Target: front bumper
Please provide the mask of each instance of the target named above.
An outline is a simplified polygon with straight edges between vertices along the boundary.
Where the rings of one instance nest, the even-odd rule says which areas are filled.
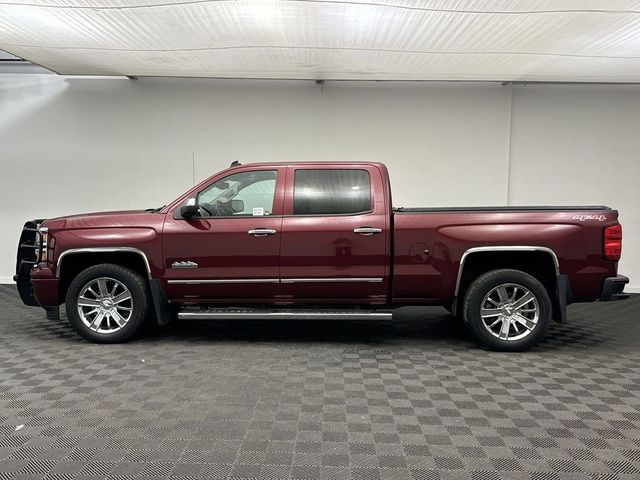
[[[19,239],[16,263],[16,273],[13,278],[16,283],[19,294],[24,304],[28,306],[41,306],[46,309],[57,308],[60,303],[58,286],[59,282],[43,254],[47,252],[47,245],[46,236],[47,228],[43,226],[44,219],[37,219],[25,223]]]
[[[42,219],[36,219],[25,223],[19,239],[16,262],[16,273],[13,278],[16,283],[19,294],[24,304],[30,306],[37,306],[41,304],[36,300],[33,285],[30,277],[32,269],[40,262],[42,246],[42,237],[39,230],[44,220]]]
[[[14,275],[13,279],[17,284],[18,290],[23,303],[28,306],[41,306],[45,307],[59,305],[60,301],[58,294],[59,280],[54,276],[49,268],[38,265],[30,269],[26,274],[20,275]]]
[[[605,278],[601,294],[599,301],[608,301],[623,300],[629,298],[629,294],[624,292],[625,285],[627,285],[629,281],[628,277],[621,275],[616,275],[618,276]]]

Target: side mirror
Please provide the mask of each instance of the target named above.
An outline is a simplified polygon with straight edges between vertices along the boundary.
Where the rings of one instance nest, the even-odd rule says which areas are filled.
[[[239,199],[235,199],[231,200],[231,208],[233,212],[234,213],[238,213],[243,212],[245,208],[243,200]]]
[[[182,206],[180,210],[180,214],[183,218],[187,219],[191,219],[193,217],[197,214],[198,208],[196,202],[196,198],[189,198],[184,206]]]

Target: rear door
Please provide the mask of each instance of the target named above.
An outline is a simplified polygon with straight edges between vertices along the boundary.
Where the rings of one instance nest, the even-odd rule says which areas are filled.
[[[334,166],[326,165],[288,166],[285,194],[281,244],[281,297],[295,303],[334,302],[385,303],[388,281],[389,216],[387,212],[381,173],[375,166],[367,165]]]

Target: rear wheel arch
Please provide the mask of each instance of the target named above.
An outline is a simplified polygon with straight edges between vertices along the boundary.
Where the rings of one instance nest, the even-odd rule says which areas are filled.
[[[554,309],[554,320],[563,321],[562,309],[566,299],[562,299],[563,305],[558,297],[558,288],[559,264],[557,256],[553,250],[547,247],[527,246],[491,246],[489,247],[475,247],[468,250],[462,256],[456,281],[455,300],[458,306],[464,297],[467,290],[473,281],[480,276],[490,271],[500,269],[509,269],[521,271],[532,276],[542,283],[546,289],[552,301]]]

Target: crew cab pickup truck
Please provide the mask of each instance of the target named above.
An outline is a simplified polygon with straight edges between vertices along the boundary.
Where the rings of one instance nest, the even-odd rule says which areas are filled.
[[[389,319],[397,307],[441,305],[465,322],[480,343],[498,350],[524,350],[542,339],[550,321],[565,322],[568,303],[626,299],[623,290],[629,279],[616,273],[622,246],[622,231],[617,212],[605,206],[556,207],[393,208],[387,168],[381,163],[265,163],[242,165],[234,163],[232,167],[210,177],[168,205],[157,209],[86,214],[26,222],[20,238],[15,278],[24,304],[44,307],[49,319],[58,319],[60,304],[65,303],[68,320],[82,337],[95,342],[119,342],[131,338],[148,318],[163,325],[174,319]]]

